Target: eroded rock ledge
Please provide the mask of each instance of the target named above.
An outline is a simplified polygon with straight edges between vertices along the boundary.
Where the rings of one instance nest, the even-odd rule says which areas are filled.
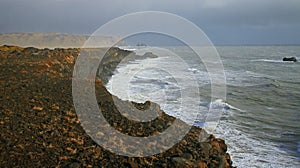
[[[232,167],[232,162],[227,151],[227,147],[224,141],[211,135],[204,142],[199,142],[201,128],[193,127],[180,142],[165,152],[147,157],[132,157],[120,156],[110,152],[97,144],[88,136],[81,126],[73,105],[72,94],[72,75],[75,61],[79,54],[84,57],[83,52],[89,53],[89,60],[97,62],[96,56],[98,51],[92,50],[68,49],[47,49],[25,48],[10,46],[1,46],[0,51],[0,82],[1,88],[0,95],[1,99],[0,114],[0,167],[119,167],[198,167],[202,168],[209,167]],[[117,64],[131,52],[121,50],[117,48],[111,48],[100,65],[105,68],[97,74],[103,81],[96,80],[96,90],[98,103],[106,120],[118,131],[128,135],[142,137],[156,134],[162,132],[174,122],[175,118],[164,113],[156,103],[146,102],[142,104],[120,100],[109,93],[101,83],[108,80],[109,75],[111,75]],[[130,111],[133,106],[142,111],[149,110],[150,104],[154,105],[152,109],[161,115],[151,122],[138,122],[127,119],[125,113],[120,113],[113,102],[113,98],[121,103]],[[98,52],[105,52],[104,48]]]

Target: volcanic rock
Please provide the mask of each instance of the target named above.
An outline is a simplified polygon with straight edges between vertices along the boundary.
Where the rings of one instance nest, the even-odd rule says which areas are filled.
[[[129,157],[116,154],[99,145],[87,134],[89,130],[84,130],[81,125],[90,123],[82,123],[77,114],[74,107],[72,93],[72,78],[80,68],[74,66],[75,60],[80,57],[84,57],[96,65],[100,62],[103,70],[98,70],[95,86],[98,105],[109,126],[125,135],[140,137],[154,136],[163,132],[177,121],[183,126],[189,126],[183,122],[163,112],[158,105],[153,102],[137,103],[121,100],[109,93],[103,85],[109,78],[120,61],[124,59],[130,52],[114,48],[109,49],[101,61],[97,56],[104,53],[108,49],[57,49],[53,50],[47,49],[25,48],[10,46],[1,46],[0,51],[0,95],[1,99],[0,114],[0,167],[202,167],[232,167],[232,163],[224,140],[215,137],[211,135],[206,138],[201,137],[204,131],[200,128],[193,126],[178,143],[161,153],[143,157]],[[121,103],[126,110],[132,110],[137,109],[142,113],[152,109],[160,116],[155,119],[147,122],[139,122],[126,118],[126,114],[119,111],[114,102],[116,100]],[[118,143],[118,139],[110,139],[111,144]],[[100,137],[106,134],[101,130],[97,130]],[[124,151],[134,147],[124,146]]]

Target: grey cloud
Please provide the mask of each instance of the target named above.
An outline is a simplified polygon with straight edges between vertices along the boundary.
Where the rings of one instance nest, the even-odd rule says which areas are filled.
[[[128,13],[149,10],[154,10],[170,12],[184,17],[192,21],[203,29],[214,38],[218,41],[218,34],[221,34],[230,30],[241,34],[241,38],[245,38],[246,31],[249,37],[263,32],[274,31],[274,33],[281,28],[285,31],[293,31],[286,34],[286,39],[291,38],[299,33],[300,25],[300,0],[203,0],[186,0],[188,1],[176,0],[153,1],[147,0],[130,0],[126,1],[122,0],[29,0],[2,0],[0,3],[0,32],[55,32],[78,33],[91,33],[104,23],[114,18]],[[219,41],[227,41],[220,38]]]

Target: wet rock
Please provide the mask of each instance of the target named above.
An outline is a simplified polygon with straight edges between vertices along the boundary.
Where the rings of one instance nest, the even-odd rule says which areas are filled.
[[[296,57],[284,57],[283,60],[284,61],[297,62],[297,61]]]
[[[151,52],[146,52],[143,56],[143,57],[148,58],[156,58],[159,57]]]

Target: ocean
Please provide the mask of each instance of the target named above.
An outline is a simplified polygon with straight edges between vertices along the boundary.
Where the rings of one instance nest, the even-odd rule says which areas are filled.
[[[124,100],[129,100],[139,102],[150,100],[159,104],[166,113],[181,119],[189,124],[199,126],[204,126],[209,106],[222,115],[216,120],[217,126],[213,133],[218,137],[223,138],[228,146],[228,151],[232,158],[234,166],[243,167],[300,167],[300,62],[283,62],[281,58],[293,56],[300,60],[300,46],[222,46],[216,47],[223,65],[226,79],[226,98],[221,100],[215,97],[211,97],[211,79],[205,65],[190,48],[181,46],[173,47],[160,47],[161,49],[146,47],[121,47],[133,51],[140,55],[149,50],[159,57],[133,61],[128,63],[120,63],[115,73],[106,85],[107,89],[113,94]],[[175,53],[178,57],[171,56]]]

